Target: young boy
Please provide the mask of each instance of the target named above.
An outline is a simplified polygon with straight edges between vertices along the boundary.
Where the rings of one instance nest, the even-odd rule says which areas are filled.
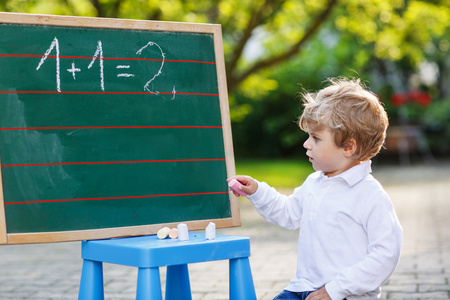
[[[390,199],[380,184],[371,174],[371,159],[380,151],[385,139],[388,122],[387,114],[377,97],[362,86],[359,80],[330,79],[331,84],[316,94],[304,94],[304,111],[299,120],[299,127],[308,133],[309,137],[303,145],[315,171],[288,198],[266,184],[247,176],[239,176],[233,177],[243,184],[242,189],[260,214],[268,221],[289,229],[299,229],[297,272],[286,289],[274,299],[378,299],[381,292],[380,286],[387,280],[394,270],[399,259],[402,239],[402,230]]]

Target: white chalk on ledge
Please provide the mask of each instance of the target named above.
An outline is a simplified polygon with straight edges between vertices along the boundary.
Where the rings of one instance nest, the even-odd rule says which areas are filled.
[[[215,239],[216,235],[215,230],[216,232],[216,227],[215,223],[211,222],[210,222],[208,226],[206,228],[205,233],[205,237],[207,240],[211,240]]]
[[[157,236],[159,239],[163,239],[167,238],[169,234],[170,228],[166,227],[164,227],[159,230],[158,229]]]
[[[187,225],[183,223],[179,223],[177,227],[178,233],[178,239],[181,241],[185,241],[189,240],[189,234]]]

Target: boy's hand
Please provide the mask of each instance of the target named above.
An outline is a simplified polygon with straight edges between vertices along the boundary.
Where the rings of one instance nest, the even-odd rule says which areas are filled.
[[[250,195],[254,194],[257,190],[258,186],[257,182],[252,178],[249,176],[241,176],[237,175],[227,179],[228,182],[233,179],[235,179],[241,183],[242,185],[240,188],[240,190]],[[238,197],[240,196],[239,194],[234,191],[233,190],[234,195]]]
[[[318,290],[312,293],[307,296],[306,300],[331,300],[331,299],[328,294],[324,286]]]

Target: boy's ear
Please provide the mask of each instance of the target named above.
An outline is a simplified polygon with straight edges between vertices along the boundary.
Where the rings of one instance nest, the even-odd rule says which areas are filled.
[[[344,156],[348,158],[349,158],[355,154],[357,150],[357,145],[355,140],[353,139],[349,139],[351,140],[347,141],[344,147]]]

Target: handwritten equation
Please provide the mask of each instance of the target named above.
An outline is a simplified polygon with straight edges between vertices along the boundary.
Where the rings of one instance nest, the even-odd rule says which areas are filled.
[[[56,59],[56,90],[61,93],[61,64],[60,46],[57,37],[55,37],[49,47],[41,58],[35,70],[39,71],[42,66],[46,62],[48,57],[54,52],[54,56]],[[161,74],[164,66],[165,58],[165,54],[162,49],[157,43],[150,41],[134,53],[141,56],[143,52],[150,47],[157,47],[161,55],[161,63],[157,72],[148,75],[148,80],[143,87],[143,90],[148,92],[151,94],[159,94],[159,91],[152,91],[149,87],[152,82]],[[103,48],[101,40],[99,40],[94,53],[89,64],[86,66],[89,71],[98,61],[99,67],[99,82],[101,90],[105,92],[105,85]],[[118,71],[117,78],[128,78],[133,77],[136,75],[130,72],[130,65],[124,64],[120,64],[115,67]],[[70,68],[63,70],[63,72],[68,71],[72,76],[73,80],[76,80],[78,74],[84,70],[73,61]],[[172,95],[174,100],[176,93],[175,86],[173,86]]]

